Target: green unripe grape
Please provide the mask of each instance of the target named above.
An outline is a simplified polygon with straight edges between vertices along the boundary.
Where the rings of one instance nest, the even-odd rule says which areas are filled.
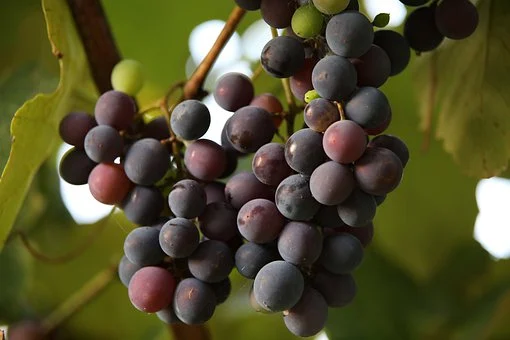
[[[324,19],[321,13],[314,6],[310,4],[299,7],[294,13],[292,18],[291,25],[292,29],[296,35],[302,38],[311,38],[316,36],[321,33],[322,28]]]
[[[323,13],[329,15],[336,14],[346,9],[349,4],[350,0],[313,0],[313,3],[318,10]]]
[[[119,91],[123,92],[131,96],[136,95],[142,87],[144,82],[144,78],[141,63],[135,60],[128,59],[124,59],[115,65],[112,71],[111,77],[111,81],[113,89]]]
[[[313,100],[316,99],[321,98],[317,91],[314,89],[313,89],[306,92],[304,98],[305,103],[309,103]]]

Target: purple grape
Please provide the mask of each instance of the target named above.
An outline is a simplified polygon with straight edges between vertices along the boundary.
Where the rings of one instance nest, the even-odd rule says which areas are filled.
[[[276,205],[282,215],[289,219],[297,221],[306,221],[311,220],[318,210],[320,205],[313,197],[310,191],[309,184],[309,176],[305,176],[297,174],[288,177],[280,183],[276,191],[275,199]]]
[[[262,267],[271,262],[279,260],[280,258],[279,254],[276,248],[271,247],[267,245],[262,245],[251,242],[249,242],[242,245],[237,251],[235,255],[235,264],[239,273],[245,277],[253,280]]]
[[[249,201],[258,198],[273,200],[274,196],[274,189],[260,182],[252,172],[240,172],[230,178],[226,184],[225,193],[226,201],[232,205],[235,209],[239,209]]]
[[[228,245],[223,242],[214,240],[207,240],[200,243],[198,247],[188,258],[188,266],[189,270],[194,277],[202,281],[212,283],[219,282],[227,278],[234,266],[234,256]]]
[[[335,104],[328,100],[322,98],[318,98],[311,101],[305,106],[304,113],[304,120],[307,126],[311,129],[318,132],[324,132],[332,124],[340,119],[340,114],[338,108]]]
[[[112,162],[122,154],[124,148],[124,144],[122,138],[117,130],[107,125],[100,125],[91,129],[87,134],[84,141],[84,149],[90,159],[98,163],[103,162]]]
[[[317,273],[313,279],[312,284],[315,289],[323,296],[329,306],[334,308],[343,307],[351,303],[356,295],[357,289],[353,276],[350,274],[333,274],[321,268]]]
[[[70,184],[76,185],[80,185],[87,184],[89,176],[91,172],[95,167],[97,163],[91,160],[87,155],[84,150],[78,149],[75,147],[65,153],[60,162],[59,167],[59,173],[63,180]]]
[[[308,266],[313,264],[320,256],[322,249],[322,236],[317,227],[311,224],[302,222],[296,222],[292,221],[285,225],[278,239],[278,249],[279,253],[284,260],[292,264]]]
[[[127,218],[133,223],[149,225],[150,224],[157,220],[164,206],[164,199],[159,190],[154,187],[141,186],[137,185],[131,190],[123,201],[121,206]]]
[[[334,161],[339,163],[346,164],[352,163],[361,157],[366,149],[367,139],[365,132],[359,125],[352,121],[348,120],[343,120],[334,123],[326,130],[323,139],[323,148],[327,156]]]
[[[344,11],[332,17],[327,24],[325,35],[327,43],[331,50],[337,55],[348,58],[356,58],[361,56],[369,50],[373,42],[374,33],[373,26],[370,22],[364,15],[357,11]]]
[[[320,60],[315,66],[312,73],[312,83],[314,88],[322,98],[335,101],[342,101],[347,99],[351,93],[355,90],[357,82],[357,76],[355,68],[349,60],[343,57],[334,55],[329,55]]]
[[[152,185],[164,177],[169,168],[170,162],[170,156],[168,151],[165,146],[155,139],[149,138],[145,138],[137,141],[129,148],[123,163],[126,174],[131,181],[140,185]]]
[[[236,111],[226,124],[226,134],[233,147],[240,152],[245,153],[251,153],[256,151],[262,146],[270,142],[275,132],[275,128],[273,123],[271,114],[263,109],[253,106],[247,106]]]
[[[351,98],[346,103],[344,109],[347,119],[354,121],[364,129],[375,129],[380,126],[390,118],[391,110],[388,99],[386,97],[381,91],[374,87],[361,87],[352,94]]]
[[[278,143],[268,143],[259,148],[255,154],[252,163],[252,170],[257,179],[264,184],[272,186],[276,186],[284,179],[294,173],[285,160],[285,149],[283,145]]]
[[[383,85],[391,74],[391,62],[389,57],[385,51],[380,47],[376,45],[372,45],[368,52],[357,58],[351,59],[351,61],[355,67],[357,72],[357,86],[366,86],[379,87]]]
[[[248,106],[254,97],[254,87],[249,77],[241,73],[233,72],[222,75],[217,81],[214,93],[213,93],[216,103],[225,110],[233,112],[245,106]]]
[[[361,190],[372,195],[384,195],[394,190],[399,184],[401,180],[403,172],[402,164],[397,155],[388,149],[376,147],[367,148],[363,156],[355,162],[354,173],[355,178]]]
[[[291,25],[291,20],[295,10],[297,8],[297,4],[295,0],[261,0],[260,10],[262,17],[266,23],[272,27],[277,28],[285,28]]]
[[[435,6],[431,7],[421,7],[412,12],[407,18],[404,27],[404,35],[411,48],[419,52],[427,52],[436,49],[444,39],[444,35],[440,32],[436,26],[435,19]]]
[[[443,0],[437,7],[435,11],[435,23],[440,33],[451,39],[464,39],[472,35],[475,31],[478,25],[479,19],[477,7],[468,0]]]
[[[237,212],[230,204],[223,201],[216,201],[218,202],[209,203],[202,214],[198,218],[200,229],[207,238],[227,242],[236,236],[238,232],[236,218],[237,220]]]
[[[375,216],[377,206],[373,196],[368,194],[357,188],[352,191],[350,196],[337,207],[338,215],[346,225],[353,227],[363,227],[372,221]]]
[[[321,165],[315,169],[310,178],[310,190],[314,198],[320,203],[326,205],[337,205],[343,202],[351,193],[355,186],[354,177],[351,170],[348,166],[331,161],[321,164]]]
[[[185,258],[191,255],[195,251],[199,244],[199,233],[197,227],[189,220],[181,217],[177,217],[170,220],[164,224],[159,233],[159,244],[162,250],[168,255],[173,258]]]
[[[191,325],[204,323],[210,319],[214,313],[217,300],[214,291],[209,284],[193,278],[186,278],[178,283],[175,291],[173,305],[173,309],[176,315],[183,323]]]
[[[127,236],[124,242],[124,252],[129,261],[142,267],[146,266],[157,265],[162,262],[165,255],[159,244],[159,235],[160,231],[156,228],[144,226],[133,229]]]
[[[295,335],[302,337],[307,337],[315,335],[323,329],[326,323],[328,316],[328,306],[323,296],[315,289],[308,287],[304,290],[302,297],[297,304],[284,313],[284,322],[289,331]]]
[[[305,175],[311,175],[315,168],[324,162],[327,158],[322,146],[323,140],[322,134],[311,129],[305,128],[296,132],[290,136],[285,145],[285,158],[289,166],[294,170]]]
[[[402,140],[395,136],[389,135],[380,135],[375,137],[369,142],[368,147],[380,147],[385,148],[393,152],[397,155],[401,162],[403,167],[405,167],[409,159],[409,151],[406,145]]]
[[[279,212],[275,204],[271,201],[264,199],[253,199],[242,206],[237,217],[237,224],[240,234],[246,239],[251,242],[260,243],[268,243],[276,239],[283,228],[285,221],[284,217]]]
[[[261,54],[261,63],[265,71],[269,73],[272,76],[278,78],[287,78],[294,75],[304,65],[305,55],[305,51],[301,42],[294,38],[286,36],[279,36],[270,40],[264,47]],[[272,1],[283,1],[281,0],[269,0]]]
[[[169,207],[175,216],[190,219],[198,217],[204,210],[206,205],[206,193],[200,184],[194,180],[184,179],[174,184],[168,198]]]
[[[184,163],[191,175],[200,180],[207,181],[211,181],[221,176],[225,169],[226,165],[226,155],[224,150],[221,146],[210,140],[205,139],[201,139],[190,143],[186,149],[184,157]]]
[[[94,117],[84,112],[71,112],[64,117],[61,121],[59,127],[59,133],[63,141],[80,149],[83,149],[85,137],[90,130],[97,125]]]
[[[122,92],[112,90],[102,94],[97,101],[94,112],[95,118],[98,124],[103,125],[109,125],[118,130],[124,130],[128,128],[132,122],[137,110],[134,100],[126,94]]]
[[[359,240],[353,235],[346,233],[336,233],[336,234],[328,236],[324,239],[323,250],[318,262],[328,271],[334,274],[343,274],[350,273],[359,266],[362,261],[364,252],[363,247]]]
[[[201,138],[206,133],[209,128],[211,119],[210,113],[206,105],[197,100],[189,99],[191,100],[184,100],[176,106],[172,112],[170,119],[170,125],[174,133],[180,138],[186,140],[195,140]]]

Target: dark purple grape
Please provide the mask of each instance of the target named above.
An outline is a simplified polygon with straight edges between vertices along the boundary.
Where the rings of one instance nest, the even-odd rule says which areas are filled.
[[[297,304],[303,294],[304,288],[304,280],[303,276],[297,267],[285,261],[274,261],[261,268],[255,278],[254,285],[254,295],[257,302],[260,306],[269,311],[276,312],[286,310]]]
[[[219,282],[210,284],[210,285],[214,292],[216,297],[216,303],[217,305],[221,304],[226,301],[231,292],[232,287],[230,279],[227,276],[227,278]]]
[[[302,67],[290,77],[290,84],[291,90],[294,96],[301,101],[304,101],[304,97],[307,92],[313,89],[312,78],[312,72],[315,66],[318,61],[316,58],[306,58]]]
[[[102,163],[97,165],[91,172],[88,179],[89,190],[94,198],[98,201],[105,204],[117,204],[124,200],[133,185],[127,177],[122,166],[114,163]]]
[[[226,154],[223,148],[213,141],[205,139],[200,139],[189,144],[186,149],[184,157],[184,163],[190,174],[196,178],[205,181],[211,181],[222,175],[226,167]]]
[[[322,249],[322,235],[316,226],[308,223],[291,221],[284,227],[278,239],[278,249],[279,253],[284,260],[292,264],[308,266],[313,264],[320,256]]]
[[[66,152],[62,158],[60,162],[59,169],[59,173],[63,180],[71,184],[76,185],[80,185],[87,184],[89,176],[91,172],[97,164],[88,157],[84,150],[78,149],[75,147]]]
[[[464,39],[472,35],[475,31],[479,21],[478,11],[475,5],[468,0],[443,0],[437,7],[435,11],[435,22],[440,33],[451,39]]]
[[[312,282],[313,287],[324,297],[329,307],[337,308],[346,306],[352,302],[356,294],[357,290],[356,284],[352,275],[350,274],[333,274],[321,268],[316,274]]]
[[[254,87],[249,77],[241,73],[235,72],[231,72],[223,75],[217,81],[214,93],[213,93],[216,103],[225,110],[233,112],[245,106],[249,105],[254,96]]]
[[[297,174],[288,177],[280,183],[276,191],[275,200],[278,209],[282,215],[289,219],[296,221],[306,221],[311,220],[318,210],[320,205],[313,197],[310,191],[309,184],[309,176],[305,176]]]
[[[323,132],[333,123],[340,119],[340,114],[338,108],[335,104],[328,100],[322,98],[318,98],[311,101],[305,106],[304,113],[304,120],[307,126],[311,129],[318,132]]]
[[[363,247],[367,247],[371,242],[373,238],[374,234],[374,228],[373,223],[370,223],[365,226],[359,227],[352,227],[345,225],[335,228],[333,232],[342,233],[348,233],[352,235],[358,239],[361,243]]]
[[[211,318],[215,309],[217,300],[213,289],[206,283],[194,278],[186,278],[178,283],[175,292],[173,304],[173,308],[177,317],[183,322],[190,325],[195,324],[203,324]]]
[[[94,113],[97,123],[101,125],[109,125],[118,130],[123,130],[128,128],[132,122],[137,110],[135,102],[132,98],[123,92],[111,90],[102,94],[98,99],[96,103]]]
[[[285,160],[285,149],[283,145],[278,143],[268,143],[261,147],[254,155],[252,163],[252,170],[257,179],[264,184],[272,186],[276,186],[284,179],[294,173]]]
[[[390,60],[391,69],[390,76],[393,76],[401,72],[406,68],[409,63],[410,59],[410,48],[408,43],[404,37],[399,33],[394,31],[388,30],[379,30],[374,33],[374,44],[382,48],[386,53]]]
[[[343,202],[351,193],[355,185],[354,177],[351,170],[348,166],[333,161],[329,161],[321,165],[315,169],[310,178],[310,190],[314,198],[320,203],[326,205],[337,205]]]
[[[152,120],[147,124],[143,126],[141,133],[143,138],[152,138],[158,140],[164,140],[170,138],[169,126],[167,120],[163,115]]]
[[[84,112],[71,112],[64,117],[61,121],[59,125],[59,133],[63,141],[80,149],[83,149],[84,145],[85,136],[93,127],[98,126],[94,118],[94,117]]]
[[[273,200],[274,196],[274,189],[260,182],[252,172],[240,172],[230,178],[226,184],[225,193],[226,201],[232,205],[235,209],[239,209],[249,201],[258,198],[262,198],[270,200]]]
[[[275,128],[278,128],[281,124],[283,120],[280,114],[284,111],[283,106],[278,98],[272,94],[268,93],[263,93],[253,98],[249,105],[259,107],[267,111],[272,114],[272,117]]]
[[[136,141],[129,149],[123,163],[126,174],[130,180],[137,184],[144,185],[152,185],[164,177],[169,168],[170,156],[165,146],[155,139],[150,138],[147,138]]]
[[[129,286],[129,282],[136,271],[143,267],[133,263],[124,255],[119,263],[118,268],[118,274],[119,278],[123,285],[127,287]]]
[[[163,268],[150,266],[148,267],[143,267],[134,274],[129,283],[128,292],[131,303],[138,309],[147,313],[153,313],[161,310],[168,306],[172,301],[176,284],[174,277],[170,272]]]
[[[338,233],[328,236],[324,239],[323,250],[318,262],[328,271],[335,274],[343,274],[350,273],[359,266],[363,258],[364,251],[362,245],[358,239],[352,235],[347,233]]]
[[[352,121],[348,120],[343,120],[334,123],[326,130],[323,139],[323,148],[327,156],[334,161],[343,164],[348,164],[353,162],[361,157],[366,149],[367,139],[365,132],[359,125]]]
[[[302,43],[298,40],[294,38],[286,36],[279,36],[270,40],[264,47],[261,54],[261,63],[265,71],[269,73],[272,76],[278,78],[287,78],[294,75],[303,66],[305,58],[305,51]],[[281,0],[269,0],[272,1],[283,1]],[[282,0],[286,2],[288,0]]]
[[[193,180],[185,179],[174,184],[168,198],[169,207],[175,216],[190,219],[198,217],[204,210],[206,205],[207,200],[205,191],[199,183]]]
[[[374,33],[373,26],[370,22],[364,15],[357,11],[344,11],[332,17],[329,21],[326,27],[325,35],[327,43],[331,50],[337,55],[348,58],[356,58],[361,56],[369,50],[373,42]]]
[[[324,162],[327,158],[322,146],[323,140],[322,134],[311,129],[307,128],[299,130],[290,136],[285,145],[285,159],[290,167],[297,172],[307,175],[311,175],[315,168]]]
[[[209,183],[208,183],[204,186],[204,190],[206,194],[207,200],[207,204],[209,204],[215,202],[225,202],[225,184],[221,182],[211,182]]]
[[[375,216],[377,206],[373,196],[368,194],[357,188],[356,188],[345,201],[338,205],[337,210],[339,216],[346,225],[353,227],[363,227],[372,221]]]
[[[401,0],[399,1],[405,5],[409,6],[413,6],[415,7],[424,5],[430,1],[431,0]]]
[[[213,283],[221,281],[228,277],[234,265],[234,255],[226,243],[214,240],[207,240],[200,243],[198,247],[188,258],[188,267],[192,275],[199,280],[206,282]]]
[[[121,206],[127,219],[134,223],[149,225],[158,219],[164,205],[164,199],[160,192],[157,188],[137,185],[131,190],[123,201]]]
[[[407,18],[404,27],[404,36],[409,44],[410,47],[418,52],[427,52],[436,49],[444,39],[444,35],[440,33],[440,32],[436,26],[435,19],[435,6],[431,7],[421,7],[412,12]]]
[[[290,26],[292,17],[297,7],[297,4],[295,0],[261,0],[260,10],[262,17],[266,23],[272,27],[277,28],[285,28]]]
[[[289,331],[295,335],[302,337],[307,337],[315,335],[321,331],[324,327],[328,318],[328,306],[323,296],[315,289],[308,287],[304,290],[302,297],[296,305],[284,313],[284,322]]]
[[[269,263],[280,259],[277,249],[266,245],[262,245],[251,242],[249,242],[242,245],[237,251],[235,255],[235,264],[237,269],[240,274],[249,279],[254,279],[261,268]]]
[[[254,11],[260,9],[261,4],[261,0],[235,0],[236,4],[240,7],[246,10],[250,11]]]
[[[320,60],[315,66],[312,73],[312,83],[314,88],[322,98],[335,101],[342,101],[348,98],[351,93],[355,90],[357,82],[357,77],[355,68],[349,60],[343,57],[334,55],[329,55]]]
[[[124,252],[129,261],[142,267],[154,265],[158,265],[162,261],[165,256],[165,254],[161,248],[159,242],[159,237],[160,231],[156,228],[144,226],[133,229],[127,236],[124,242]]]
[[[231,150],[224,148],[225,150],[226,160],[226,164],[224,172],[220,175],[220,179],[226,178],[232,175],[237,169],[239,156],[239,152],[236,150]]]
[[[223,201],[216,201],[218,202],[209,203],[202,214],[198,218],[200,229],[205,236],[210,239],[227,242],[236,236],[238,232],[237,229],[237,212],[230,204]]]
[[[364,129],[374,129],[380,126],[389,119],[391,110],[388,99],[386,97],[381,91],[374,87],[362,87],[355,91],[351,98],[346,103],[344,109],[345,114],[348,119],[353,121],[359,125]]]
[[[124,149],[124,144],[122,138],[117,130],[107,125],[100,125],[91,129],[87,134],[84,141],[84,149],[90,159],[98,163],[103,162],[112,162],[121,155]]]
[[[284,217],[279,212],[275,204],[271,201],[264,199],[253,199],[243,205],[239,211],[237,218],[237,223],[238,229],[241,235],[250,242],[261,243],[268,243],[276,239],[283,228],[285,221]]]
[[[265,110],[254,106],[247,106],[236,111],[226,124],[226,130],[227,138],[235,149],[243,153],[251,153],[257,151],[257,149],[271,141],[275,132],[275,128],[272,119],[271,114]]]
[[[368,147],[380,147],[385,148],[393,152],[397,155],[401,162],[403,167],[405,167],[409,159],[409,151],[406,145],[402,140],[395,136],[391,135],[380,135],[375,137],[369,142]]]
[[[156,313],[157,317],[162,321],[167,324],[177,324],[182,323],[177,316],[176,316],[172,305],[169,305],[169,306],[157,312]]]
[[[210,113],[206,105],[197,100],[191,99],[189,100],[184,100],[176,106],[172,112],[170,119],[170,125],[174,133],[180,138],[186,140],[195,140],[201,138],[206,133],[209,128],[211,120]]]
[[[159,233],[159,244],[162,250],[168,255],[173,258],[185,258],[191,255],[196,249],[198,247],[200,238],[198,230],[191,220],[179,217],[177,217],[170,220],[164,224]]]
[[[360,188],[367,193],[374,195],[384,195],[394,190],[399,184],[401,180],[403,172],[402,163],[396,154],[389,150],[384,148],[374,147],[367,148],[363,156],[355,162],[354,173],[355,178]]]
[[[350,0],[350,1],[346,9],[344,10],[354,10],[359,11],[359,1],[357,0]]]
[[[357,72],[357,86],[366,86],[379,87],[383,85],[391,74],[391,62],[388,55],[386,53],[382,48],[376,45],[372,45],[370,49],[364,54],[358,58],[351,59],[351,61],[355,67]]]
[[[336,206],[328,206],[322,205],[318,212],[314,217],[313,221],[323,228],[337,228],[345,225],[338,215],[337,208]]]

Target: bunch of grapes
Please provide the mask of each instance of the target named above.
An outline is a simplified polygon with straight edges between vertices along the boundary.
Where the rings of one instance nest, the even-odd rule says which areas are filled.
[[[133,223],[140,225],[127,235],[118,273],[133,305],[142,312],[155,313],[165,323],[202,324],[211,318],[217,305],[225,301],[232,290],[229,275],[235,266],[241,275],[251,280],[250,302],[255,310],[270,313],[282,312],[287,329],[299,336],[311,336],[322,330],[327,320],[328,308],[344,307],[354,299],[356,286],[352,273],[362,262],[365,247],[371,242],[374,231],[373,221],[377,208],[401,181],[409,156],[405,143],[397,137],[384,133],[393,118],[388,98],[378,88],[390,77],[403,71],[410,61],[410,47],[423,52],[411,33],[422,26],[412,24],[414,13],[433,7],[438,27],[446,16],[444,6],[463,6],[464,0],[445,0],[417,10],[409,17],[404,35],[384,29],[374,32],[374,25],[360,12],[357,0],[235,0],[245,10],[258,10],[272,29],[285,28],[285,35],[276,35],[263,48],[260,61],[264,71],[277,78],[289,78],[288,89],[297,100],[307,105],[300,107],[290,103],[287,111],[276,96],[270,93],[256,94],[251,79],[239,73],[228,73],[218,79],[213,97],[221,108],[234,113],[224,125],[220,144],[202,138],[209,128],[211,116],[207,106],[195,99],[183,100],[170,108],[168,115],[146,123],[133,98],[142,85],[140,67],[136,62],[125,60],[118,64],[112,74],[113,90],[99,96],[93,116],[82,112],[71,113],[62,120],[60,130],[63,140],[74,146],[62,159],[59,173],[71,184],[87,184],[97,201],[118,206]],[[236,172],[238,159],[253,153],[251,171]],[[289,136],[283,144],[274,141],[280,126],[285,119]],[[304,127],[294,132],[293,117],[303,111]],[[401,1],[408,5],[424,5],[427,1]]]

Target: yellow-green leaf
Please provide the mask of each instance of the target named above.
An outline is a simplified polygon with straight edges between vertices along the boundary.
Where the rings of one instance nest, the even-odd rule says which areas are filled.
[[[436,136],[443,140],[445,150],[451,153],[464,172],[472,176],[481,177],[490,177],[498,174],[506,168],[510,157],[510,101],[507,96],[510,91],[510,24],[510,2],[506,0],[482,0],[478,7],[480,19],[479,25],[474,35],[463,41],[448,42],[437,51],[435,55],[425,59],[419,67],[417,82],[421,87],[420,91],[423,95],[421,102],[422,111],[429,111],[429,115],[435,108],[438,112]]]
[[[54,55],[59,56],[60,76],[60,81],[56,90],[50,94],[39,94],[25,103],[15,114],[11,124],[12,143],[9,159],[0,179],[0,249],[2,248],[19,211],[31,182],[40,166],[51,154],[59,141],[58,126],[60,119],[81,100],[83,105],[83,93],[93,91],[92,84],[88,73],[85,55],[65,1],[61,0],[44,0],[43,5],[47,26],[48,34]]]

